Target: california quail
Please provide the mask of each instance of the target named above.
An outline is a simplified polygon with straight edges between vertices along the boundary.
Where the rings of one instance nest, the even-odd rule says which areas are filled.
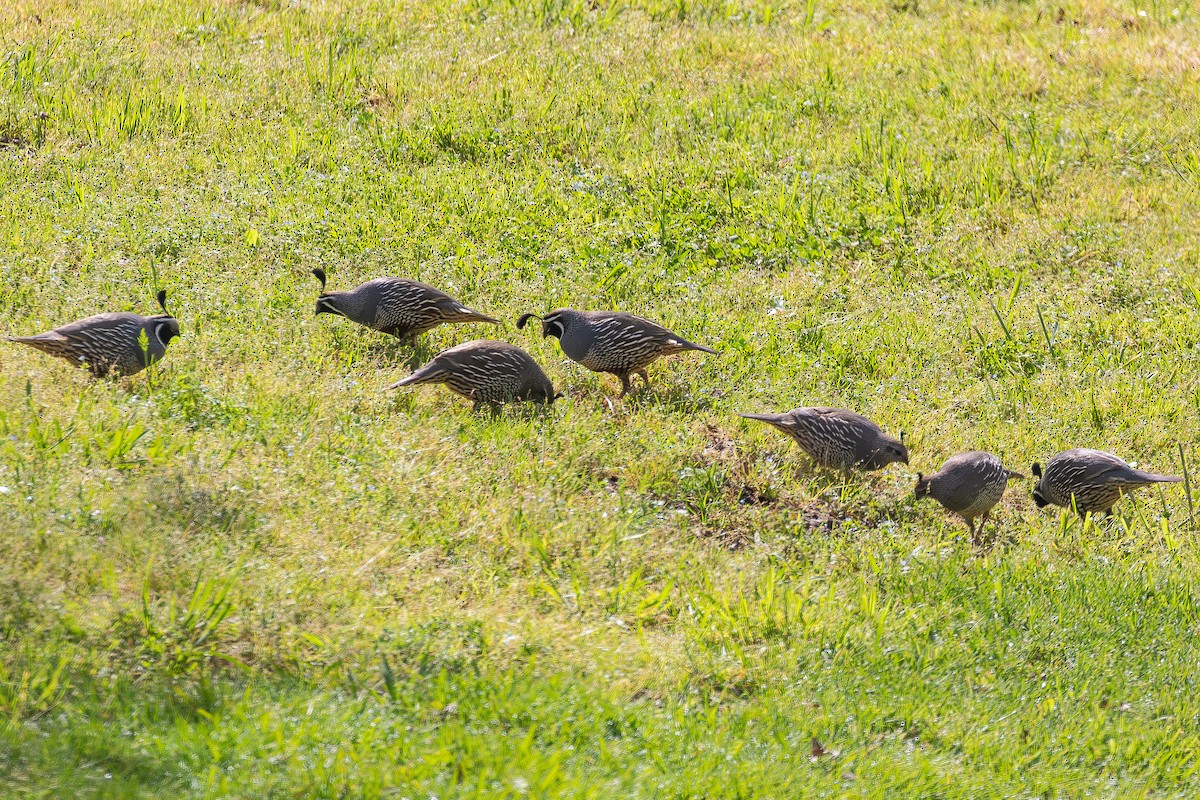
[[[960,516],[969,526],[972,542],[976,536],[975,517],[982,517],[980,528],[986,524],[990,510],[1000,501],[1010,478],[1023,478],[1020,474],[1004,467],[1001,459],[991,453],[980,451],[971,451],[954,455],[943,463],[937,473],[927,477],[918,472],[915,494],[917,498],[932,496],[947,510]]]
[[[127,312],[102,313],[69,323],[48,332],[29,337],[9,337],[10,341],[26,344],[48,354],[60,357],[87,368],[97,377],[133,375],[162,358],[171,339],[181,335],[179,322],[169,314],[165,306],[166,292],[161,289],[156,295],[163,314],[148,316]]]
[[[822,407],[804,407],[781,414],[740,414],[745,418],[765,422],[790,435],[818,466],[845,471],[855,468],[866,470],[881,469],[893,462],[908,463],[908,452],[902,441],[885,435],[877,424],[858,414],[845,409]]]
[[[340,315],[369,328],[401,338],[413,337],[444,323],[481,322],[499,324],[497,320],[473,310],[438,289],[423,283],[403,278],[387,277],[370,280],[350,290],[341,292],[325,292],[326,274],[318,267],[311,272],[320,281],[322,291],[316,302],[316,314],[328,313]]]
[[[1156,483],[1179,483],[1181,478],[1146,472],[1135,468],[1116,456],[1099,450],[1084,448],[1078,448],[1059,453],[1050,459],[1044,470],[1039,463],[1032,464],[1032,473],[1039,478],[1032,495],[1039,509],[1049,504],[1070,508],[1074,499],[1075,508],[1081,516],[1090,513],[1110,513],[1112,507],[1122,496],[1140,487]]]
[[[483,403],[493,406],[512,401],[528,401],[551,404],[556,398],[552,384],[537,363],[522,349],[504,342],[485,340],[476,340],[453,347],[438,354],[430,362],[407,377],[391,385],[388,389],[431,383],[445,383],[453,392],[473,401],[476,411]]]
[[[593,371],[615,374],[622,382],[622,397],[631,390],[630,374],[639,374],[648,389],[649,381],[645,367],[660,357],[680,352],[694,350],[717,355],[714,349],[692,343],[650,320],[626,313],[597,311],[589,312],[561,309],[542,317],[527,312],[517,320],[517,328],[523,328],[531,317],[541,319],[543,337],[553,336],[559,339],[562,350],[571,359]]]

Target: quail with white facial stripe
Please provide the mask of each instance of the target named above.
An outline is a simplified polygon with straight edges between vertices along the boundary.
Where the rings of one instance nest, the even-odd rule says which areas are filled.
[[[613,374],[622,381],[621,398],[631,390],[630,375],[638,374],[648,389],[650,382],[645,368],[660,357],[686,351],[699,351],[716,355],[717,350],[691,342],[650,320],[623,312],[583,311],[560,309],[541,317],[531,313],[524,314],[517,320],[517,328],[522,329],[532,317],[542,320],[542,337],[557,337],[564,355],[592,371]]]
[[[451,391],[473,402],[475,411],[485,404],[495,407],[503,403],[522,401],[551,404],[556,398],[552,384],[540,367],[524,350],[502,341],[478,340],[456,346],[440,353],[428,363],[405,378],[391,385],[388,389],[435,383],[445,384]]]
[[[1072,502],[1081,516],[1091,513],[1102,514],[1111,513],[1111,509],[1120,498],[1138,488],[1158,483],[1180,483],[1182,478],[1147,472],[1133,467],[1115,455],[1095,449],[1078,448],[1059,453],[1050,459],[1044,470],[1038,462],[1032,465],[1032,473],[1039,478],[1033,493],[1036,505],[1041,508],[1051,504],[1067,508],[1072,507]]]
[[[908,451],[902,441],[886,435],[878,425],[865,417],[847,409],[824,407],[804,407],[780,414],[739,414],[744,418],[765,422],[788,434],[812,459],[817,466],[847,472],[852,469],[871,471],[881,469],[894,462],[908,464]]]
[[[1000,458],[990,453],[981,451],[970,451],[955,455],[945,461],[936,474],[926,476],[919,472],[914,494],[918,499],[931,496],[947,510],[960,516],[968,525],[972,541],[976,541],[975,519],[981,517],[980,530],[987,521],[990,512],[999,502],[1011,478],[1024,478],[1021,474],[1005,468]]]
[[[85,367],[96,377],[123,377],[136,374],[163,357],[171,340],[181,335],[179,322],[166,309],[166,291],[160,289],[156,298],[163,311],[161,315],[145,316],[129,312],[113,312],[94,315],[37,335],[24,337],[9,337],[9,341],[25,344],[43,352]]]
[[[451,296],[427,284],[403,278],[387,277],[370,280],[350,290],[338,292],[325,292],[326,276],[321,268],[311,270],[320,282],[322,291],[316,302],[316,314],[328,313],[342,316],[365,327],[401,338],[414,337],[444,323],[479,323],[499,324],[498,320],[471,309]]]

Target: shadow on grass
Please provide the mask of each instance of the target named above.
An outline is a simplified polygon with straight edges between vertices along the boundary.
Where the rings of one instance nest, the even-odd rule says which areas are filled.
[[[387,336],[381,336],[363,349],[363,359],[389,367],[402,366],[410,372],[422,367],[437,354],[438,350],[422,337],[403,339]]]
[[[691,391],[677,386],[661,386],[655,383],[648,389],[640,386],[621,398],[619,384],[614,387],[605,382],[599,384],[574,387],[566,392],[573,401],[584,405],[593,404],[604,412],[626,416],[644,410],[659,409],[682,415],[694,414],[714,410],[715,398],[708,393]]]

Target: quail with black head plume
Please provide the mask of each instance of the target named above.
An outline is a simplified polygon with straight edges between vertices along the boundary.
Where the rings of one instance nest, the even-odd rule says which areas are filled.
[[[825,407],[804,407],[780,414],[739,414],[744,418],[765,422],[788,434],[812,459],[817,466],[847,472],[852,469],[871,471],[881,469],[894,462],[908,464],[908,451],[903,442],[884,433],[878,425],[861,415],[846,409]]]
[[[958,454],[945,461],[937,473],[927,476],[919,472],[914,494],[919,498],[932,496],[947,510],[960,516],[968,525],[972,541],[976,541],[975,519],[981,517],[980,528],[987,522],[989,513],[1000,500],[1011,478],[1023,478],[1021,474],[1005,468],[1000,458],[990,453],[981,451],[971,451]]]
[[[531,313],[523,314],[517,321],[517,327],[522,330],[531,318],[541,319],[543,338],[552,336],[558,339],[565,355],[592,371],[616,375],[622,382],[622,397],[631,390],[630,375],[637,374],[642,378],[645,388],[649,388],[649,379],[645,368],[660,357],[686,351],[699,351],[716,355],[718,351],[691,342],[650,320],[627,313],[599,311],[590,312],[560,309],[541,317]]]
[[[160,290],[155,297],[164,313],[158,315],[144,316],[129,312],[102,313],[69,323],[42,334],[25,337],[9,337],[10,341],[18,342],[85,367],[96,377],[122,377],[136,374],[163,357],[171,340],[181,335],[179,322],[166,309],[166,290]]]
[[[1111,513],[1112,506],[1123,496],[1138,488],[1152,484],[1181,482],[1182,478],[1147,472],[1133,467],[1115,455],[1095,449],[1079,448],[1058,453],[1050,459],[1044,470],[1039,463],[1032,464],[1032,472],[1039,479],[1033,491],[1034,502],[1040,508],[1051,504],[1069,508],[1073,505],[1081,516],[1090,513]]]
[[[536,362],[524,350],[500,341],[478,340],[459,345],[439,353],[428,363],[405,378],[391,385],[388,389],[432,383],[445,384],[451,391],[473,402],[476,411],[485,404],[495,407],[503,403],[522,401],[552,403],[557,399],[551,382]]]
[[[328,313],[342,316],[363,326],[401,338],[413,337],[444,323],[467,323],[474,322],[499,324],[498,320],[471,309],[447,294],[427,284],[403,278],[387,277],[370,280],[350,290],[338,292],[325,292],[326,276],[322,269],[316,268],[311,272],[320,282],[322,291],[316,302],[316,314]]]

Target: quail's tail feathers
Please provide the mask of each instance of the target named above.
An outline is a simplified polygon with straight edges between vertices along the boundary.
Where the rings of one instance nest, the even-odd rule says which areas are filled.
[[[52,331],[32,336],[12,337],[5,337],[8,341],[25,344],[47,353],[54,355],[62,354],[67,340],[62,334]]]
[[[403,387],[423,384],[444,382],[448,372],[440,365],[436,364],[428,364],[402,379],[388,386],[386,391]]]
[[[465,322],[475,322],[495,324],[500,324],[500,321],[491,317],[460,304],[455,309],[458,315],[458,321]]]
[[[677,338],[678,343],[683,350],[695,350],[715,355],[719,355],[719,351],[706,346],[697,344],[681,338]]]
[[[1177,483],[1182,482],[1182,478],[1178,477],[1146,472],[1139,470],[1133,470],[1133,477],[1127,482],[1134,483]]]
[[[55,332],[48,332],[31,336],[9,336],[5,337],[9,342],[30,343],[36,343],[55,340],[60,340],[64,337]]]
[[[778,426],[782,421],[785,416],[784,414],[739,414],[739,416],[748,419],[759,421]]]

